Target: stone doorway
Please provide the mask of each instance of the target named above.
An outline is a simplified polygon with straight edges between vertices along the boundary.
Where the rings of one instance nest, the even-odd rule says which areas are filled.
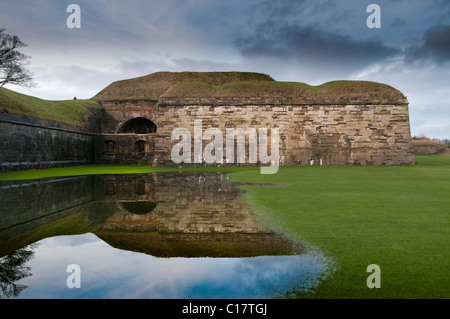
[[[134,118],[129,120],[123,124],[118,133],[135,134],[149,134],[156,133],[157,129],[157,125],[150,120],[142,117],[138,117],[140,118]]]

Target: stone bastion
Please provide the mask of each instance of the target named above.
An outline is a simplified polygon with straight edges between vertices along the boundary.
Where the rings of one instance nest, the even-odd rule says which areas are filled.
[[[266,74],[238,72],[158,72],[147,76],[114,82],[95,96],[103,108],[99,129],[94,138],[95,161],[105,163],[146,163],[159,166],[183,166],[172,162],[171,151],[179,141],[172,139],[172,132],[177,128],[184,128],[194,134],[194,121],[201,120],[203,132],[209,128],[216,128],[225,133],[227,129],[279,129],[279,165],[397,165],[414,163],[414,155],[410,145],[410,128],[407,98],[399,91],[385,84],[365,81],[335,81],[316,86],[295,82],[277,82]],[[240,161],[236,158],[232,163],[224,159],[221,165],[252,165],[248,160]],[[183,165],[217,165],[219,164],[193,163]],[[210,142],[203,139],[203,146]],[[244,145],[249,146],[249,138]]]
[[[277,82],[266,74],[239,72],[158,72],[146,76],[114,82],[105,88],[88,102],[96,104],[88,113],[85,127],[68,127],[59,123],[0,111],[0,171],[6,171],[97,163],[128,164],[140,164],[158,166],[257,165],[250,155],[255,140],[248,136],[231,144],[223,144],[223,155],[214,148],[214,155],[223,156],[220,162],[193,161],[189,163],[175,163],[171,155],[174,148],[180,141],[172,137],[175,129],[184,129],[195,139],[195,123],[201,122],[200,134],[212,128],[224,134],[230,130],[254,130],[261,137],[261,129],[267,129],[267,136],[277,130],[279,139],[275,145],[269,137],[265,153],[271,153],[273,144],[278,152],[279,165],[391,165],[414,164],[414,152],[410,145],[410,126],[407,98],[399,91],[385,84],[365,81],[335,81],[316,86],[295,82]],[[215,140],[202,135],[200,139],[201,148]],[[256,149],[258,158],[261,158],[261,143]],[[195,143],[190,143],[191,153],[195,155]]]

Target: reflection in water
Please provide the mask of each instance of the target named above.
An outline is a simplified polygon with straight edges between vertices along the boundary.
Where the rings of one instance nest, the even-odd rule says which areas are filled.
[[[30,269],[32,269],[24,264],[34,257],[33,248],[37,247],[37,243],[32,245],[15,251],[0,259],[0,299],[12,297],[12,296],[17,297],[28,286],[26,285],[14,283],[24,278],[31,276]]]
[[[22,281],[31,288],[22,293],[21,298],[184,298],[249,298],[284,297],[285,293],[295,288],[306,290],[315,286],[322,272],[326,269],[320,257],[309,254],[282,256],[266,256],[239,258],[184,258],[180,257],[162,258],[113,248],[91,233],[77,236],[61,236],[44,239],[35,251],[36,257],[28,264],[34,269],[34,275]],[[65,284],[68,274],[64,271],[69,263],[79,264],[81,272],[81,289],[68,289]],[[52,253],[52,262],[45,261]]]
[[[34,276],[24,278],[29,272],[23,272],[23,277],[15,279],[21,286],[14,286],[5,297],[16,296],[27,298],[247,298],[283,296],[285,292],[295,289],[306,291],[313,288],[327,271],[328,264],[319,254],[305,253],[303,245],[288,239],[268,229],[256,219],[251,207],[243,201],[244,192],[228,181],[226,175],[215,173],[182,173],[178,172],[137,175],[109,175],[46,179],[38,181],[4,182],[0,183],[0,257],[14,254],[26,245],[38,242],[40,246],[32,248],[35,258],[26,262]],[[82,271],[82,289],[68,289],[65,284],[67,279],[66,266],[72,263],[78,264]]]
[[[157,204],[154,202],[149,202],[143,201],[145,202],[121,202],[120,204],[125,211],[132,213],[130,214],[142,215],[150,213],[156,206]]]

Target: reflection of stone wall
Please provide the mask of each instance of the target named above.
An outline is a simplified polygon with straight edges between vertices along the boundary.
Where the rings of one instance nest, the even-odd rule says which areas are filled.
[[[155,178],[154,174],[143,174],[127,175],[97,175],[93,177],[95,185],[94,191],[94,197],[96,202],[109,202],[132,201],[153,201],[155,198]]]
[[[17,182],[1,182],[1,221],[0,230],[42,218],[81,205],[90,205],[91,216],[97,215],[108,216],[106,221],[102,221],[101,230],[140,231],[156,231],[162,234],[177,233],[192,234],[243,233],[258,233],[267,231],[254,219],[252,208],[244,202],[243,191],[228,181],[225,175],[217,173],[186,173],[175,172],[169,173],[126,175],[105,175],[76,177]]]
[[[0,182],[0,251],[6,251],[1,242],[11,242],[11,236],[19,236],[21,243],[26,243],[29,235],[29,244],[44,235],[32,234],[36,228],[48,235],[65,235],[57,232],[60,227],[52,227],[50,233],[46,233],[44,225],[62,220],[66,217],[82,213],[83,217],[72,227],[65,220],[63,229],[93,231],[100,237],[115,247],[148,253],[157,256],[251,256],[261,254],[279,254],[291,251],[293,243],[267,229],[255,219],[252,208],[244,203],[243,192],[228,181],[225,175],[216,173],[188,173],[173,172],[168,173],[125,175],[105,175],[23,181]]]
[[[251,207],[244,203],[243,191],[233,186],[225,179],[225,175],[219,174],[206,174],[196,176],[186,175],[184,180],[188,188],[178,183],[173,179],[174,183],[168,185],[160,182],[164,175],[157,175],[157,196],[156,196],[158,204],[157,211],[160,217],[159,227],[159,232],[164,233],[180,232],[185,233],[257,233],[263,231],[261,225],[255,221]],[[169,195],[173,193],[177,194],[174,202],[174,197]]]
[[[260,224],[255,221],[251,207],[244,203],[243,191],[233,186],[223,174],[168,173],[159,173],[154,175],[146,175],[138,177],[136,181],[130,184],[125,180],[117,179],[115,183],[111,180],[104,181],[105,189],[127,189],[127,195],[133,192],[133,185],[141,184],[140,188],[148,190],[145,194],[132,197],[136,200],[156,203],[156,207],[149,214],[139,215],[133,214],[126,210],[126,205],[119,205],[126,200],[118,198],[113,195],[103,197],[102,201],[117,200],[117,212],[102,226],[102,230],[145,231],[155,231],[163,233],[256,233],[264,231]]]
[[[60,217],[66,213],[73,213],[72,209],[82,206],[84,207],[88,204],[92,202],[93,198],[92,190],[94,186],[92,178],[86,176],[82,177],[73,177],[37,180],[15,181],[8,182],[3,180],[0,184],[0,232],[5,235],[5,230],[11,229],[11,234],[21,230],[13,230],[19,226],[24,226],[19,229],[30,229],[54,219],[56,214]]]

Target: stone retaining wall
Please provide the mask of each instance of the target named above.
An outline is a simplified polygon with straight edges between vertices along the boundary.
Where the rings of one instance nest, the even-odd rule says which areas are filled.
[[[89,164],[94,162],[93,134],[81,131],[79,128],[62,127],[57,123],[46,122],[28,118],[23,118],[12,120],[3,116],[0,119],[0,172],[5,172],[19,170]]]
[[[442,151],[443,147],[443,146],[440,142],[427,139],[416,139],[411,141],[411,143],[410,143],[415,155],[424,155],[437,154]]]

